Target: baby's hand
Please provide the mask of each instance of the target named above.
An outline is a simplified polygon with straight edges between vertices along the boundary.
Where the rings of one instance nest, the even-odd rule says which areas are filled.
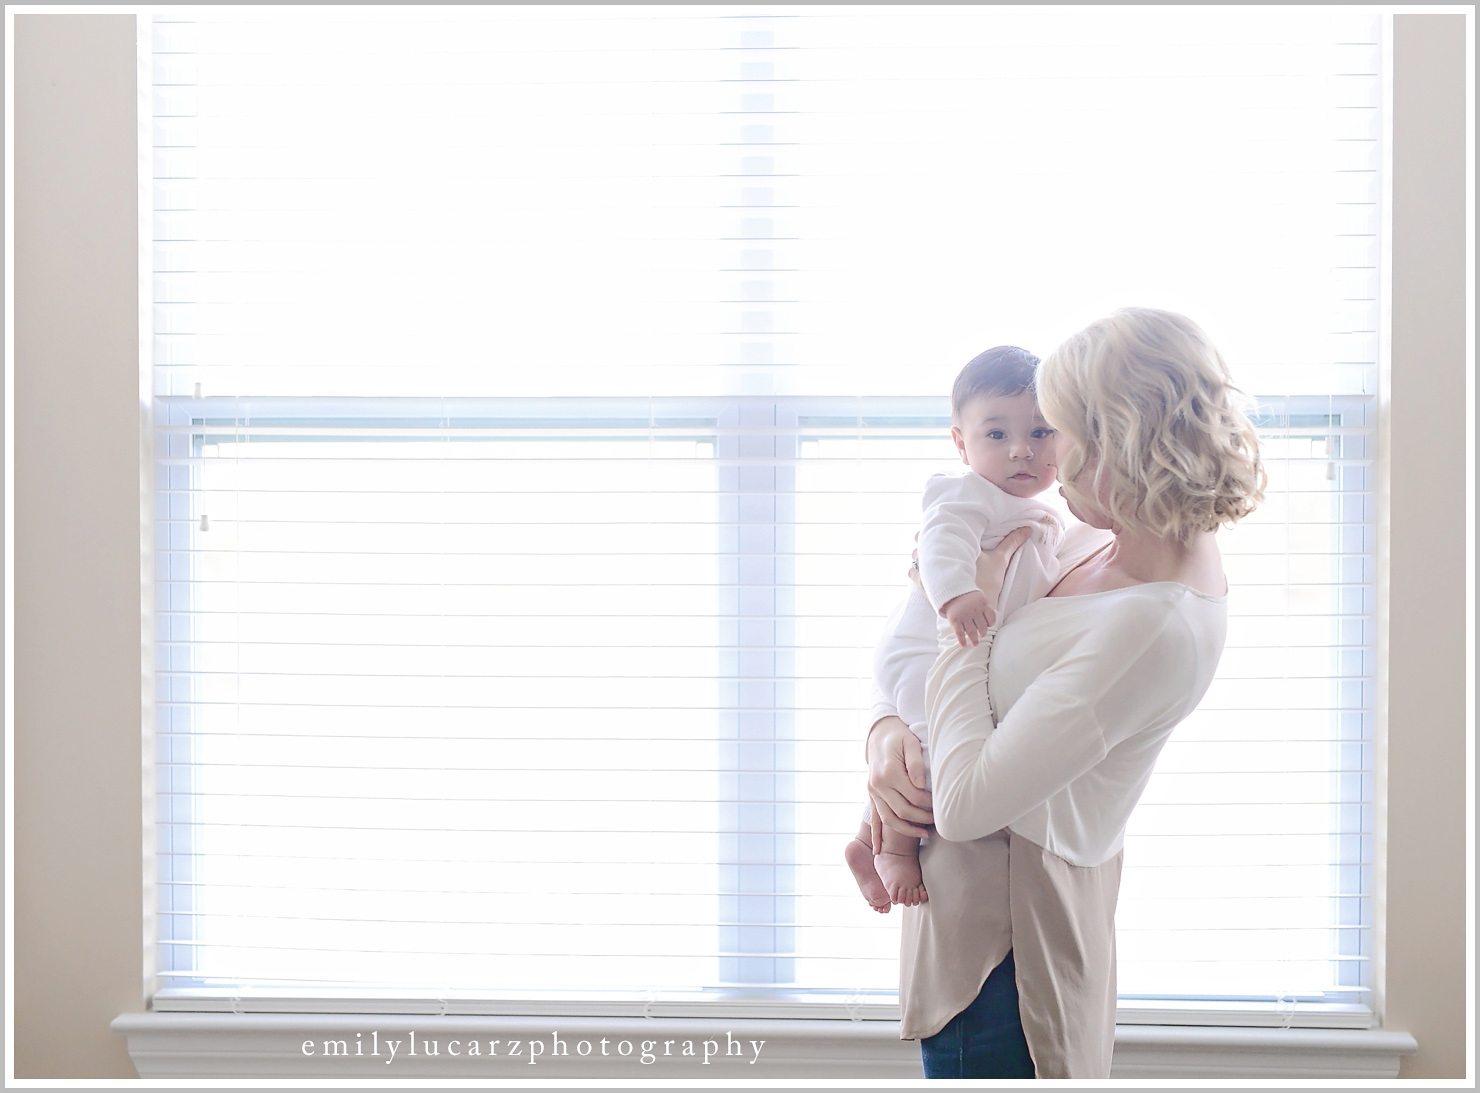
[[[992,624],[994,614],[989,605],[986,595],[981,590],[974,590],[953,598],[942,607],[941,613],[951,625],[961,647],[976,646]]]

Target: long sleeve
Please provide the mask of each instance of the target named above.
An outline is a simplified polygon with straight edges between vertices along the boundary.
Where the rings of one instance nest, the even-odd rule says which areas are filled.
[[[927,698],[936,829],[947,840],[975,839],[1000,829],[1047,802],[1103,761],[1109,750],[1132,735],[1184,717],[1192,673],[1188,642],[1177,639],[1176,613],[1156,600],[1127,597],[1100,615],[1027,687],[995,729],[986,689],[989,645],[944,651],[929,673]]]

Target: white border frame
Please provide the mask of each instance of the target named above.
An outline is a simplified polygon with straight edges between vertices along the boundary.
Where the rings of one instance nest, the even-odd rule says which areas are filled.
[[[712,1021],[670,1018],[498,1018],[312,1015],[151,1015],[125,1015],[113,1021],[112,1030],[124,1036],[141,1079],[422,1077],[644,1079],[649,1087],[660,1078],[847,1080],[850,1087],[922,1077],[916,1042],[899,1040],[894,1025],[876,1022],[774,1020]],[[1418,1048],[1411,1035],[1392,1031],[1184,1028],[1121,1026],[1117,1028],[1111,1079],[1261,1079],[1389,1079],[1397,1076],[1401,1058]],[[727,1035],[741,1041],[765,1041],[753,1063],[744,1058],[710,1062],[661,1059],[649,1066],[615,1057],[513,1058],[450,1056],[442,1050],[447,1041],[493,1040],[550,1041],[556,1033],[562,1041],[724,1041]],[[324,1057],[316,1049],[325,1040],[372,1043],[372,1033],[406,1043],[414,1030],[418,1041],[438,1040],[440,1054],[388,1061],[386,1053]],[[313,1043],[317,1053],[305,1056],[304,1043]]]

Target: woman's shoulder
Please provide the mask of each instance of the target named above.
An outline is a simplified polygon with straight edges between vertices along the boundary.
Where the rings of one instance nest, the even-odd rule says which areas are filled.
[[[1226,616],[1227,596],[1213,596],[1185,584],[1173,581],[1152,581],[1130,584],[1100,591],[1053,598],[1059,603],[1079,606],[1088,617],[1115,618],[1146,623],[1161,621],[1183,620],[1189,623]]]
[[[1092,643],[1107,654],[1143,666],[1138,669],[1169,686],[1182,682],[1206,686],[1206,678],[1220,658],[1227,634],[1227,606],[1226,597],[1212,597],[1188,586],[1170,581],[1155,581],[1113,589],[1095,598],[1099,601],[1084,620],[1093,630]]]
[[[1017,614],[1033,618],[1050,633],[1056,632],[1074,641],[1091,641],[1107,651],[1141,649],[1152,655],[1163,656],[1180,647],[1190,648],[1211,642],[1220,644],[1226,630],[1227,598],[1211,596],[1170,580],[1127,585],[1105,590],[1072,595],[1048,597],[1034,602]]]

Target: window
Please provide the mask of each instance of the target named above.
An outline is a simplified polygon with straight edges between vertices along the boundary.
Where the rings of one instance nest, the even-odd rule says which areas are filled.
[[[1224,538],[1234,597],[1228,647],[1214,691],[1176,735],[1132,824],[1120,913],[1122,1019],[1338,1024],[1370,1020],[1373,518],[1368,467],[1377,350],[1379,18],[1324,11],[1074,11],[891,7],[499,9],[168,10],[153,21],[153,354],[158,477],[161,1009],[301,1003],[586,1009],[721,1006],[737,1012],[891,1015],[897,921],[865,912],[839,857],[863,805],[860,753],[871,642],[899,594],[923,479],[950,466],[945,397],[958,366],[987,345],[1015,341],[1041,352],[1099,313],[1132,301],[1183,310],[1206,326],[1260,404],[1273,488],[1264,509]]]

